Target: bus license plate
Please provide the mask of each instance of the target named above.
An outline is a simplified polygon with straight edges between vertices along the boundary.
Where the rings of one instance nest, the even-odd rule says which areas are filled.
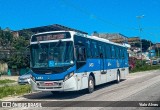
[[[54,86],[54,82],[45,82],[45,84],[44,82],[45,86]]]

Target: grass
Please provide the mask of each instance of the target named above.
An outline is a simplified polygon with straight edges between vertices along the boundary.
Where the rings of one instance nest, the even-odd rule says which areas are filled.
[[[4,80],[0,80],[0,85],[2,85],[8,83],[13,83],[17,81],[14,80],[6,79]]]
[[[13,86],[8,86],[0,87],[0,99],[4,97],[10,96],[14,96],[19,95],[26,93],[30,93],[31,89],[31,85],[17,85]]]

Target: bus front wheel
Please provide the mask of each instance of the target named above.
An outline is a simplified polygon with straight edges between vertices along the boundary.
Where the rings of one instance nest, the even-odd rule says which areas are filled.
[[[94,91],[94,80],[92,76],[90,74],[88,82],[88,92],[91,93]]]

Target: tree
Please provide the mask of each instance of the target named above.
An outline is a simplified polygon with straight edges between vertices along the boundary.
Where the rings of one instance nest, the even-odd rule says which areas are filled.
[[[0,46],[2,46],[4,48],[10,48],[11,44],[13,40],[13,36],[9,30],[3,31],[0,27]]]
[[[18,38],[14,38],[9,28],[7,28],[4,30],[3,31],[0,27],[0,46],[2,49],[3,50],[8,50],[10,52],[9,57],[10,58],[5,57],[0,60],[3,61],[7,63],[8,63],[9,67],[13,67],[11,66],[15,65],[19,68],[25,67],[29,67],[29,59],[26,53],[26,48],[29,44],[29,40],[32,33],[33,32],[26,31],[28,30],[23,30],[22,33],[24,36],[19,36]],[[6,53],[2,53],[4,56],[8,56],[3,54],[5,54]]]
[[[147,51],[150,46],[150,42],[152,47],[153,43],[152,42],[148,40],[142,39],[142,47],[143,51]]]
[[[12,45],[14,47],[14,51],[13,49],[11,53],[12,55],[10,57],[8,61],[9,67],[11,67],[13,65],[17,65],[18,68],[27,67],[29,66],[29,61],[27,57],[28,57],[26,54],[26,48],[29,44],[29,41],[28,40],[24,40],[26,39],[22,36],[17,37],[19,38],[14,39]]]
[[[141,43],[142,42],[142,50],[144,52],[146,52],[150,46],[150,42],[152,47],[153,43],[152,42],[148,40],[143,39],[142,38],[141,42],[138,43],[133,44],[135,45],[133,46],[141,48],[139,47],[141,47]]]
[[[19,38],[14,39],[12,45],[17,51],[22,52],[25,50],[26,50],[26,48],[29,44],[29,40],[24,40],[26,39],[22,36],[17,37]]]
[[[20,31],[20,35],[22,36],[27,40],[29,40],[34,33],[32,31],[25,29],[24,29]]]

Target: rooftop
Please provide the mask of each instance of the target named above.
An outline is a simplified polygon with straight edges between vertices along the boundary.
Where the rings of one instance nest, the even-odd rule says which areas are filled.
[[[54,25],[43,26],[31,28],[25,29],[25,30],[30,31],[34,33],[37,33],[51,31],[63,31],[61,30],[70,31],[74,31],[85,34],[89,34],[88,33],[75,29],[64,26],[57,24],[52,24]],[[22,30],[18,30],[14,32],[19,32],[20,33],[24,31],[24,29]]]

